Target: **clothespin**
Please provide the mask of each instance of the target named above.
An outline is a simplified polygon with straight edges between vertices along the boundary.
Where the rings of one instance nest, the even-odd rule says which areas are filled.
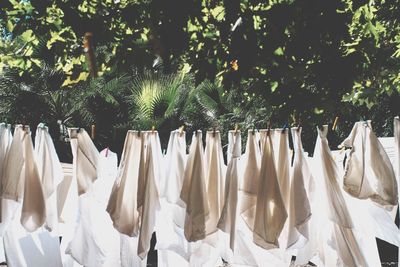
[[[299,117],[298,121],[297,130],[299,133],[301,125],[301,120]]]
[[[255,126],[253,125],[252,131],[252,135],[256,134],[255,133]]]
[[[332,131],[335,131],[337,127],[337,125],[339,118],[340,117],[336,116],[333,123],[332,127]]]
[[[94,140],[95,138],[96,131],[96,127],[95,124],[92,124],[91,127],[91,139]]]
[[[182,136],[184,129],[185,125],[182,125],[179,129],[179,136]]]
[[[155,126],[153,125],[151,130],[152,132],[153,134],[155,130]]]
[[[140,137],[140,132],[142,131],[138,130],[137,135],[137,137]]]
[[[105,157],[108,157],[109,147],[106,148]]]
[[[234,132],[236,134],[238,132],[239,126],[236,122]]]
[[[216,133],[216,127],[214,125],[213,130],[213,137],[215,137]]]
[[[195,130],[194,133],[195,136],[197,136],[197,130]]]

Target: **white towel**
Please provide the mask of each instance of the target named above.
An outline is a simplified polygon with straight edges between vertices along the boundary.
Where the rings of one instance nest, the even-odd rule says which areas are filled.
[[[331,230],[322,232],[320,236],[325,236],[320,246],[322,258],[327,266],[333,262],[340,262],[345,266],[368,266],[360,247],[353,232],[353,223],[344,198],[338,182],[338,173],[337,166],[330,151],[327,138],[328,126],[324,125],[322,131],[317,128],[318,134],[314,155],[316,162],[314,166],[315,170],[320,176],[321,189],[320,196],[324,199],[318,199],[314,200],[324,202],[323,210],[327,213],[329,219],[333,224]],[[325,226],[321,226],[317,231],[322,231]],[[332,254],[333,250],[337,255]]]
[[[188,241],[192,242],[204,239],[206,236],[206,221],[210,213],[209,205],[207,197],[204,164],[204,153],[202,141],[202,135],[201,131],[197,131],[193,135],[188,158],[184,174],[184,180],[180,196],[186,209],[186,213],[184,231],[185,236]]]
[[[67,249],[67,253],[71,255],[77,262],[84,266],[91,267],[97,267],[118,266],[120,259],[120,234],[113,226],[111,219],[105,209],[108,201],[112,185],[115,179],[117,171],[117,154],[105,149],[100,153],[98,169],[98,176],[91,189],[86,193],[79,196],[80,211],[78,224],[74,236]]]
[[[389,159],[383,147],[380,143],[372,129],[371,121],[365,122],[356,122],[349,136],[342,142],[341,146],[352,147],[346,165],[346,171],[343,180],[344,190],[354,197],[362,199],[369,199],[389,209],[398,204],[398,193],[397,184],[394,171]]]

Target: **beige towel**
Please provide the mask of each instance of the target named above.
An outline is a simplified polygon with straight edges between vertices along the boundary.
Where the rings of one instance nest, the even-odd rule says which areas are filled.
[[[207,131],[206,139],[205,156],[205,177],[207,188],[208,201],[210,210],[209,218],[206,223],[206,231],[207,235],[208,235],[217,231],[217,226],[219,218],[220,218],[224,202],[224,195],[225,179],[226,167],[224,161],[220,135],[219,131]]]
[[[202,141],[202,135],[201,131],[198,131],[193,134],[189,155],[184,174],[184,180],[181,192],[180,197],[183,202],[186,209],[186,213],[184,231],[185,236],[188,241],[192,242],[204,239],[206,236],[206,221],[210,212],[207,196],[204,166],[204,153]]]
[[[21,175],[21,181],[23,184],[24,191],[23,196],[21,216],[20,222],[27,231],[32,232],[38,229],[44,223],[46,218],[45,201],[44,194],[41,185],[40,177],[36,163],[36,159],[30,133],[29,127],[25,126],[25,129],[22,130],[22,136],[21,141],[23,146],[22,151],[24,159],[24,166]]]
[[[108,204],[107,210],[111,217],[115,228],[121,233],[131,236],[138,236],[139,232],[139,215],[137,201],[139,173],[139,169],[144,169],[145,160],[144,155],[141,154],[144,147],[144,134],[136,131],[128,131],[126,136],[122,155],[118,171],[118,175],[113,187]]]
[[[349,136],[342,142],[341,146],[352,147],[346,165],[346,170],[343,180],[344,190],[354,197],[362,199],[369,199],[381,205],[390,209],[398,203],[398,193],[397,184],[394,171],[389,159],[383,147],[372,130],[371,121],[365,122],[356,122]]]
[[[69,131],[70,135],[70,139],[76,139],[75,168],[76,175],[78,187],[78,194],[80,195],[88,191],[92,184],[97,178],[97,164],[99,155],[98,151],[87,132],[83,129],[76,129],[74,128]]]
[[[263,149],[260,174],[260,178],[258,186],[257,201],[256,205],[255,218],[253,230],[253,241],[258,245],[266,249],[269,249],[279,247],[278,238],[280,235],[286,220],[287,215],[276,172],[274,158],[271,135],[267,135],[267,136]]]
[[[37,158],[37,163],[38,169],[46,204],[46,227],[50,232],[58,225],[57,198],[56,190],[58,185],[63,179],[63,172],[61,164],[59,160],[52,140],[47,128],[40,124],[37,128],[35,138],[35,150]]]
[[[163,178],[162,167],[162,154],[158,132],[154,131],[147,131],[146,136],[145,167],[144,172],[139,174],[138,203],[138,209],[141,217],[140,226],[140,231],[138,243],[138,256],[142,259],[146,258],[150,247],[151,236],[154,231],[157,212],[160,208],[158,188],[157,186]]]
[[[294,151],[294,163],[290,188],[289,205],[289,231],[287,247],[291,247],[298,242],[303,243],[301,239],[305,242],[309,237],[309,228],[308,223],[311,216],[311,210],[308,196],[305,187],[306,182],[312,179],[305,156],[304,155],[301,138],[301,128],[292,128],[291,130],[292,134]]]
[[[230,247],[233,252],[235,242],[236,222],[237,214],[238,192],[239,187],[238,182],[239,181],[238,164],[241,154],[241,136],[240,131],[229,131],[228,136],[228,157],[229,161],[226,173],[225,197],[224,205],[220,219],[218,224],[218,228],[230,235]]]
[[[239,211],[243,219],[246,223],[249,228],[252,229],[254,224],[256,198],[258,190],[259,179],[261,162],[261,155],[259,145],[259,138],[258,133],[252,130],[248,130],[247,140],[245,153],[242,157],[243,171],[242,179],[239,182]]]

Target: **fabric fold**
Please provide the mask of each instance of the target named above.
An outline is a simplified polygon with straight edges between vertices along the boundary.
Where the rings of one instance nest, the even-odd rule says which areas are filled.
[[[76,174],[78,189],[78,194],[80,195],[88,191],[92,184],[97,178],[97,167],[99,155],[98,151],[87,132],[82,128],[75,131],[71,132],[70,138],[73,138],[77,140],[76,155]]]
[[[382,145],[379,141],[372,129],[370,120],[365,122],[356,122],[349,136],[344,140],[340,146],[351,147],[350,153],[345,166],[345,173],[343,179],[343,187],[345,191],[354,197],[361,199],[369,199],[385,207],[390,209],[398,203],[398,193],[397,184],[394,171],[390,161]]]

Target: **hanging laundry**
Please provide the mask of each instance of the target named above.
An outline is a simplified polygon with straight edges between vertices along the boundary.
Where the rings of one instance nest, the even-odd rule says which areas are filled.
[[[261,154],[259,146],[259,135],[253,130],[248,130],[246,149],[241,161],[243,162],[243,176],[242,181],[238,184],[240,185],[239,192],[240,202],[239,207],[241,216],[246,223],[249,229],[253,229],[254,223],[256,201],[259,185],[259,181],[261,162]]]
[[[302,128],[291,128],[292,138],[293,138],[294,158],[294,164],[291,181],[288,208],[289,206],[289,231],[287,247],[292,247],[297,245],[301,247],[308,239],[309,227],[308,223],[311,216],[311,210],[305,184],[309,184],[312,179],[304,153],[301,138],[301,134]]]
[[[395,148],[396,153],[395,160],[395,168],[397,172],[397,183],[398,187],[396,188],[400,189],[399,187],[400,181],[400,117],[398,116],[394,118],[394,130]]]
[[[79,196],[79,213],[78,224],[74,236],[67,249],[67,253],[69,254],[80,264],[87,267],[97,267],[118,266],[120,261],[120,235],[116,229],[114,229],[111,219],[105,209],[109,198],[111,189],[117,173],[117,155],[105,148],[100,154],[98,165],[98,177],[93,184],[89,191]]]
[[[137,255],[142,259],[146,258],[150,247],[151,238],[155,228],[155,224],[158,210],[160,209],[158,185],[160,184],[163,179],[162,172],[160,168],[162,165],[162,154],[158,131],[149,131],[145,133],[146,142],[145,161],[145,167],[142,173],[139,170],[138,197],[138,208],[140,216],[140,226]]]
[[[89,135],[83,128],[76,130],[78,131],[69,137],[72,139],[77,139],[76,158],[76,175],[78,187],[78,194],[80,195],[88,191],[90,187],[97,177],[97,172],[96,170],[98,162],[99,153],[97,149],[93,143]]]
[[[183,229],[184,225],[185,211],[179,203],[181,202],[180,195],[184,179],[184,173],[187,159],[186,150],[186,133],[184,132],[180,133],[179,129],[171,132],[170,138],[168,143],[167,152],[165,160],[166,173],[165,184],[165,191],[164,195],[169,203],[174,204],[173,209],[173,220],[175,224],[179,227]]]
[[[3,237],[4,233],[8,226],[11,221],[13,215],[14,215],[16,203],[13,203],[14,201],[0,198],[0,262],[6,262],[3,243]],[[3,170],[5,159],[9,150],[12,141],[11,124],[0,123],[0,189],[1,187]],[[0,190],[1,195],[1,189]]]
[[[279,247],[278,239],[284,226],[287,217],[287,213],[284,205],[284,201],[281,193],[275,167],[271,135],[267,134],[266,141],[264,145],[264,150],[262,154],[259,185],[257,197],[254,226],[253,229],[253,241],[258,245],[266,249],[269,249]]]
[[[63,172],[61,164],[59,160],[51,137],[48,131],[48,127],[46,127],[42,124],[39,124],[36,131],[35,140],[35,151],[37,158],[37,164],[40,177],[45,198],[46,212],[46,220],[45,227],[50,231],[57,229],[58,222],[57,199],[57,187],[63,178]]]
[[[321,233],[319,238],[326,236],[319,246],[321,257],[327,267],[333,264],[336,266],[368,266],[362,253],[353,231],[353,223],[339,185],[338,178],[338,173],[337,166],[330,151],[327,138],[328,126],[324,125],[322,131],[317,127],[318,135],[314,152],[315,163],[314,165],[315,173],[319,174],[320,190],[324,190],[319,193],[320,198],[315,200],[323,203],[322,210],[327,213],[327,217],[331,222],[331,228],[328,229],[326,224],[320,226],[318,230]]]
[[[207,196],[204,165],[204,154],[202,140],[202,132],[197,130],[193,135],[188,158],[184,173],[184,180],[181,192],[180,197],[183,202],[186,212],[184,231],[185,236],[188,241],[192,242],[204,239],[206,236],[206,221],[210,214],[210,210]]]
[[[2,174],[4,166],[4,162],[10,146],[12,141],[11,125],[10,124],[0,123],[0,178]]]
[[[156,237],[157,241],[155,249],[157,250],[158,262],[158,267],[167,266],[189,266],[190,255],[192,247],[185,237],[184,234],[185,210],[182,206],[182,201],[179,196],[182,188],[187,157],[186,152],[186,135],[185,131],[175,130],[170,132],[170,137],[164,162],[166,173],[163,197],[160,201],[161,207],[159,215],[159,219],[156,223]]]
[[[207,131],[206,138],[206,142],[204,162],[205,170],[205,179],[207,187],[207,191],[209,206],[209,218],[206,223],[206,229],[207,235],[213,233],[217,231],[217,226],[222,210],[224,202],[224,193],[225,179],[226,167],[224,163],[223,153],[222,149],[220,133],[219,131]]]
[[[290,168],[291,156],[289,144],[289,128],[283,129],[277,129],[271,130],[271,137],[274,150],[274,158],[276,166],[276,170],[279,184],[281,192],[285,205],[287,212],[289,209],[289,204],[290,186],[291,182],[290,178]],[[264,132],[260,131],[260,135]]]
[[[398,203],[398,193],[397,184],[394,171],[389,159],[383,148],[372,129],[370,120],[365,122],[356,122],[349,136],[344,140],[340,146],[351,147],[350,153],[346,163],[346,171],[343,180],[344,190],[354,197],[364,199],[368,198],[377,203],[388,208],[391,208]]]
[[[236,224],[237,210],[239,182],[238,162],[240,158],[241,154],[241,136],[240,131],[229,131],[228,136],[228,165],[226,173],[225,197],[224,204],[222,211],[221,216],[218,223],[218,228],[225,232],[229,234],[229,245],[231,250],[234,251]]]
[[[22,198],[22,208],[20,221],[26,230],[32,232],[39,228],[44,222],[46,218],[44,195],[42,189],[39,175],[36,163],[36,158],[34,154],[32,141],[29,126],[16,125],[14,137],[10,147],[10,150],[6,159],[2,182],[2,194],[3,198],[13,199],[19,202]]]
[[[121,233],[130,236],[138,236],[139,232],[139,215],[137,201],[138,184],[139,176],[139,171],[143,170],[145,162],[144,151],[144,144],[145,140],[143,132],[139,133],[136,131],[129,130],[126,136],[123,150],[118,172],[117,178],[115,182],[108,202],[107,211],[110,215],[115,228]]]

